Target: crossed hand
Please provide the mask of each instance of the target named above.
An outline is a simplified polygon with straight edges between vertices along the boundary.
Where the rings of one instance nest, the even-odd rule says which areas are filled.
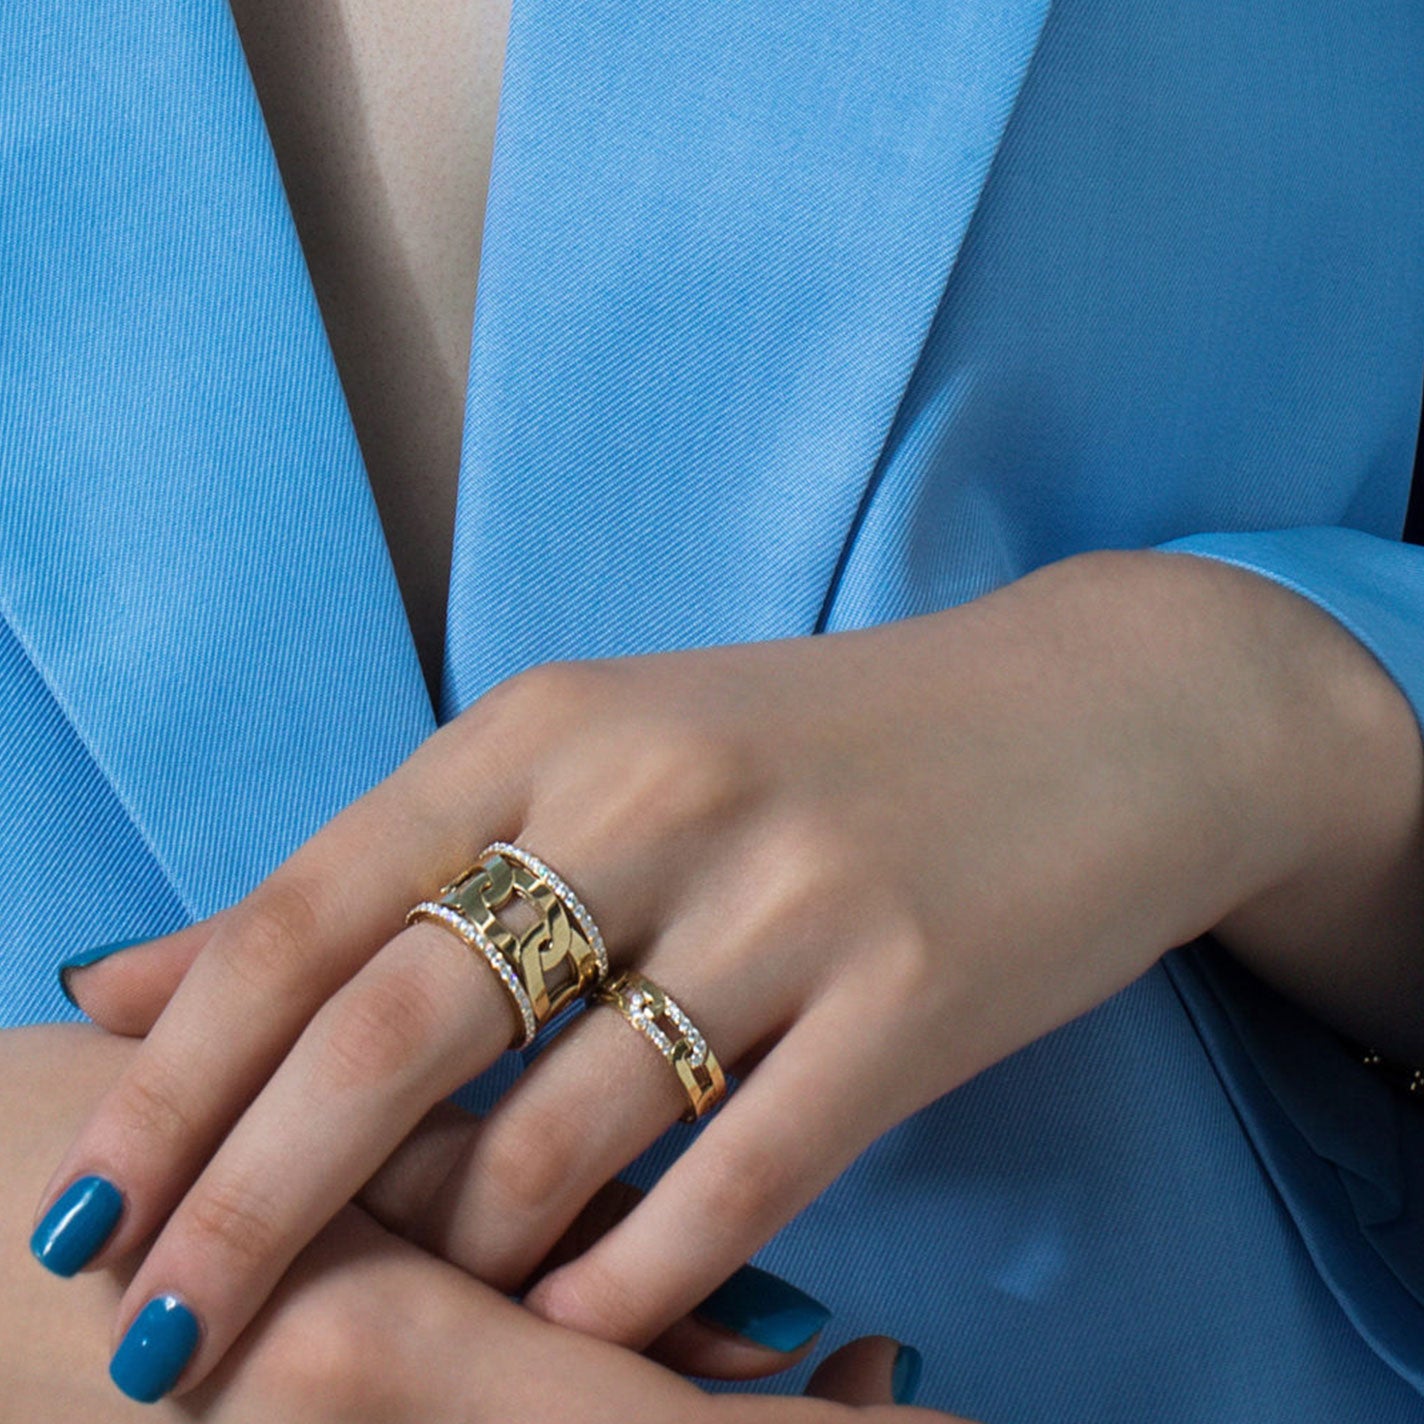
[[[666,1339],[879,1134],[987,1066],[1114,993],[1171,947],[1205,931],[1270,876],[1273,841],[1240,814],[1217,686],[1181,651],[1169,676],[1151,609],[1134,624],[1133,581],[1199,561],[1129,555],[1067,560],[961,609],[854,633],[537,668],[500,685],[431,737],[396,772],[334,818],[240,902],[202,922],[74,974],[74,993],[113,1027],[147,1038],[65,1153],[41,1202],[45,1248],[75,1267],[143,1253],[117,1312],[118,1376],[151,1395],[198,1386],[231,1348],[308,1243],[353,1199],[480,1281],[522,1295],[527,1316],[640,1351]],[[496,840],[530,849],[562,878],[596,919],[612,970],[635,970],[668,992],[739,1085],[643,1201],[579,1234],[610,1180],[695,1103],[687,1083],[619,1011],[593,1007],[555,1037],[485,1121],[455,1124],[435,1105],[524,1037],[523,1012],[493,958],[455,925],[404,919]],[[820,1323],[812,1310],[791,1334],[762,1343],[800,1349]],[[1201,661],[1219,678],[1220,649],[1205,643]]]

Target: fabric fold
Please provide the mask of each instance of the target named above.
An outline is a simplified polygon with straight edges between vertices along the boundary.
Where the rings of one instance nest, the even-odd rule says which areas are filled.
[[[1335,1034],[1261,984],[1209,938],[1170,956],[1165,964],[1261,1162],[1299,1230],[1312,1260],[1348,1317],[1373,1349],[1409,1382],[1424,1391],[1424,1110],[1400,1101],[1397,1089],[1362,1065]]]

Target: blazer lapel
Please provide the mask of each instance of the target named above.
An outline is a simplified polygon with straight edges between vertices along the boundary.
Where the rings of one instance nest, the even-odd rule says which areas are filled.
[[[543,659],[810,631],[1022,80],[1048,0],[975,0],[868,12],[851,0],[631,6],[624,0],[518,0],[512,29],[481,274],[451,610],[445,714],[519,666]],[[0,134],[4,181],[0,334],[13,382],[0,409],[0,611],[136,824],[188,913],[201,916],[239,896],[336,810],[396,765],[434,725],[387,552],[236,31],[223,0],[109,8],[40,0],[0,16],[0,58],[9,86]]]
[[[188,913],[200,917],[239,896],[338,808],[395,765],[434,724],[368,485],[231,15],[223,0],[101,6],[34,0],[0,14],[0,66],[8,85],[0,125],[4,201],[0,208],[0,339],[10,380],[0,406],[0,611],[134,821]]]
[[[474,334],[443,705],[449,716],[501,677],[535,661],[812,632],[1044,22],[1048,0],[965,0],[868,8],[859,0],[673,0],[649,6],[622,0],[519,0],[511,26]]]

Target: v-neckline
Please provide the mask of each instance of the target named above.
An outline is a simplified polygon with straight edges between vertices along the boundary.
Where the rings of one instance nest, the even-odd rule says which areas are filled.
[[[465,417],[441,715],[447,721],[501,678],[531,664],[811,632],[917,359],[1047,10],[1045,0],[980,0],[897,12],[896,24],[867,26],[858,3],[638,6],[518,0],[504,70]],[[26,154],[2,223],[18,305],[9,358],[28,383],[8,412],[0,485],[0,612],[187,910],[207,914],[249,889],[315,829],[406,758],[436,723],[229,7],[210,0],[180,0],[171,7],[61,7],[47,24],[0,22],[0,37],[20,46],[12,118]]]
[[[390,68],[371,57],[381,36],[381,16],[361,22],[346,5],[332,3],[307,25],[269,22],[266,7],[228,0],[256,96],[261,121],[324,330],[334,371],[360,449],[360,464],[433,708],[439,709],[451,599],[450,579],[480,275],[483,231],[508,34],[508,11],[493,0],[470,6],[447,38],[455,59],[427,74],[439,35],[415,36]],[[408,129],[392,98],[415,72],[425,73],[432,96]],[[451,175],[485,187],[442,205],[435,176],[448,186]],[[467,68],[476,97],[455,93]],[[474,274],[458,253],[477,252]],[[304,161],[315,150],[322,156],[315,166]]]

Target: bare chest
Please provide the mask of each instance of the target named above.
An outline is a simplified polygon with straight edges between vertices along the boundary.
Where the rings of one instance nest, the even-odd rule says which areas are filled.
[[[434,688],[440,667],[472,310],[510,0],[231,0],[358,436],[427,680]]]

